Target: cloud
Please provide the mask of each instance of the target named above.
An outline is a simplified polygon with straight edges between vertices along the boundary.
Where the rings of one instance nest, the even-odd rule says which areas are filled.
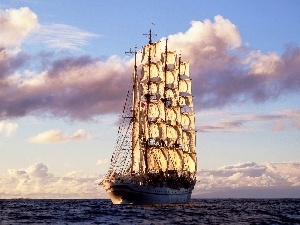
[[[267,163],[260,165],[253,162],[246,162],[233,165],[224,166],[218,169],[206,170],[201,170],[197,172],[197,182],[193,193],[193,197],[212,197],[216,198],[233,197],[241,197],[245,198],[250,197],[258,198],[271,197],[287,197],[300,198],[300,162],[287,162]],[[12,169],[8,170],[7,174],[0,174],[0,196],[3,198],[109,198],[103,189],[97,185],[103,176],[97,175],[89,175],[79,171],[71,171],[61,177],[49,172],[48,166],[42,163],[37,163],[30,166],[26,169]]]
[[[296,129],[300,129],[300,119],[298,119],[298,120],[294,122],[294,126]]]
[[[32,35],[32,41],[36,41],[44,43],[50,47],[50,48],[63,49],[67,49],[80,50],[80,47],[88,44],[88,40],[91,38],[99,37],[99,35],[94,34],[69,25],[63,24],[50,24],[48,25],[41,25],[37,31]]]
[[[11,123],[1,122],[0,120],[0,134],[2,134],[6,137],[11,137],[16,130],[17,130],[18,126],[18,124],[16,123]]]
[[[99,166],[108,165],[109,164],[109,160],[107,159],[105,159],[101,160],[101,159],[97,161],[97,166]]]
[[[219,198],[238,197],[243,198],[252,197],[256,198],[273,197],[284,197],[295,198],[300,197],[300,162],[266,163],[262,165],[258,165],[252,161],[247,163],[241,163],[233,165],[225,166],[215,170],[203,170],[197,172],[197,183],[193,195],[199,197],[208,197]]]
[[[278,123],[274,125],[272,129],[274,131],[281,131],[285,130],[285,125],[282,123]]]
[[[184,33],[173,34],[168,37],[170,49],[177,49],[181,54],[183,60],[190,60],[191,74],[193,81],[193,93],[195,97],[195,109],[218,109],[235,104],[243,104],[251,102],[260,103],[275,99],[288,93],[300,93],[300,47],[288,46],[281,57],[273,52],[264,54],[257,50],[251,50],[243,44],[238,28],[230,21],[220,16],[216,16],[214,21],[207,20],[203,21],[193,21],[190,28]],[[19,56],[19,60],[5,54],[5,48],[2,52],[5,58],[0,58],[0,77],[4,77],[0,83],[0,119],[37,115],[42,116],[47,114],[78,120],[90,120],[100,115],[120,112],[126,90],[130,86],[133,63],[133,59],[126,58],[122,59],[116,56],[111,56],[105,62],[85,55],[81,56],[55,57],[55,60],[47,60],[47,53],[40,61],[48,62],[48,66],[41,71],[20,71],[20,67],[27,58],[26,65],[30,64],[30,57]],[[69,33],[73,28],[66,26],[59,26],[61,30],[66,29],[62,36],[56,36],[62,43],[71,39]],[[83,44],[93,35],[83,32],[79,37],[78,43]],[[229,124],[233,129],[238,129],[244,122]],[[19,62],[19,67],[14,62]]]
[[[62,131],[58,130],[51,130],[41,133],[36,136],[29,138],[29,142],[34,143],[51,143],[64,142],[80,140],[84,140],[90,137],[89,136],[89,135],[85,133],[86,132],[82,129],[79,129],[78,131],[71,135],[63,133]]]
[[[33,44],[39,43],[43,43],[47,45],[51,48],[56,48],[71,49],[80,50],[80,46],[86,45],[88,43],[88,39],[98,37],[100,36],[69,25],[63,24],[53,24],[43,25],[38,22],[38,16],[27,7],[23,7],[19,9],[12,9],[0,10],[0,48],[6,47],[7,48],[11,48],[18,51],[21,43],[27,38],[30,37],[29,40]]]
[[[49,70],[40,73],[26,79],[22,76],[14,75],[11,79],[7,79],[0,93],[0,118],[22,117],[31,114],[42,114],[48,113],[60,117],[66,117],[84,120],[100,114],[113,113],[120,111],[124,100],[123,98],[130,83],[130,62],[124,62],[120,59],[114,56],[110,58],[105,62],[85,56],[80,57],[66,58],[55,61]],[[5,100],[10,98],[10,101]]]
[[[300,88],[300,51],[299,47],[288,46],[285,52],[281,57],[273,52],[264,55],[259,51],[252,51],[241,44],[241,38],[237,27],[229,21],[220,16],[216,16],[214,24],[208,20],[202,22],[196,21],[192,22],[190,29],[184,33],[180,33],[168,36],[169,42],[169,46],[175,49],[180,49],[182,58],[190,61],[192,78],[194,82],[194,93],[197,100],[197,104],[202,108],[218,108],[237,103],[254,102],[263,102],[275,99],[279,96],[288,92],[299,92]]]
[[[18,47],[21,43],[29,34],[32,31],[38,27],[37,15],[33,12],[27,7],[23,7],[19,9],[12,9],[0,10],[0,48],[7,47],[14,47],[12,48]]]
[[[49,172],[48,166],[42,163],[37,163],[30,166],[26,169],[10,169],[6,175],[0,175],[0,196],[3,198],[74,198],[93,198],[106,197],[105,191],[97,185],[100,181],[101,176],[95,175],[87,175],[79,171],[72,171],[62,176],[56,176]]]
[[[201,132],[212,132],[216,133],[229,132],[249,132],[253,131],[253,124],[259,124],[264,126],[264,128],[268,128],[274,131],[278,132],[290,129],[298,129],[297,124],[300,119],[300,110],[292,109],[287,110],[283,110],[267,114],[253,114],[241,113],[243,114],[235,113],[230,113],[223,110],[219,111],[215,110],[216,111],[211,110],[207,112],[199,112],[198,117],[196,129]]]

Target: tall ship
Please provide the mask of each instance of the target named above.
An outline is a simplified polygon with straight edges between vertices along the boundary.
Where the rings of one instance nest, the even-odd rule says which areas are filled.
[[[114,204],[181,204],[189,202],[195,185],[197,167],[195,117],[193,106],[192,83],[189,72],[189,62],[182,61],[181,56],[175,52],[168,49],[168,40],[152,42],[153,33],[149,30],[149,41],[138,53],[136,47],[134,51],[127,52],[134,55],[134,63],[132,84],[132,89],[128,91],[122,113],[115,149],[112,156],[109,169],[104,179],[99,185],[103,186]],[[137,55],[141,56],[141,63],[137,65]]]

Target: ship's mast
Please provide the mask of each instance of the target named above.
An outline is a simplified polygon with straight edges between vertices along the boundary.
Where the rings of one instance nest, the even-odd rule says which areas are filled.
[[[135,169],[138,165],[138,170],[140,170],[139,165],[136,161],[135,159],[138,158],[134,155],[139,154],[140,149],[139,132],[139,100],[138,87],[137,68],[137,58],[136,60],[137,50],[136,52],[137,47],[136,46],[133,52],[131,49],[127,52],[124,53],[134,55],[134,64],[133,83],[133,99],[132,118],[133,125],[132,128],[132,140],[131,165],[131,175],[134,171],[134,167]]]
[[[167,45],[168,39],[166,39],[165,48],[165,60],[164,65],[165,81],[164,93],[165,97],[164,95],[165,101],[165,108],[166,106],[167,105],[169,100],[167,99],[166,98],[166,93],[167,87],[166,85],[168,65],[167,64],[168,47]],[[167,171],[169,168],[169,151],[167,151]],[[165,115],[165,122],[166,120],[166,113]],[[169,149],[169,142],[167,145]],[[166,129],[167,131],[167,126]],[[167,141],[168,143],[168,140]]]
[[[149,91],[151,83],[150,84],[151,62],[151,56],[152,38],[153,36],[157,36],[157,34],[153,34],[151,29],[150,28],[149,33],[143,34],[144,35],[149,37],[149,42],[148,42],[150,46],[149,45],[148,60],[148,68],[149,68],[148,72],[149,76],[148,78],[147,87],[148,93],[146,97],[146,113],[145,130],[148,134],[147,136],[146,134],[146,141],[144,151],[145,168],[144,172],[147,173],[148,171],[148,153],[149,141],[147,137],[149,137],[149,120],[148,116],[149,110],[149,105],[151,96]]]
[[[151,46],[152,42],[152,38],[153,36],[157,36],[157,34],[153,34],[151,29],[148,31],[150,32],[142,35],[149,36],[149,42],[148,42]]]

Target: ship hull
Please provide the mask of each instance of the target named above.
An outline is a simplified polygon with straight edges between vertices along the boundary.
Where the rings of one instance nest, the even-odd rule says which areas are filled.
[[[189,202],[191,197],[192,188],[187,189],[183,188],[177,189],[173,189],[166,187],[157,187],[139,184],[135,184],[129,183],[130,184],[122,183],[107,182],[104,186],[113,204],[139,204],[143,205],[152,204],[185,204]]]

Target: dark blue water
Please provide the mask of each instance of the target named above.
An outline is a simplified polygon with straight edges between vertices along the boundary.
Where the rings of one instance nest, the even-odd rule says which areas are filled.
[[[20,224],[24,223],[45,224],[145,224],[243,224],[300,224],[300,199],[198,199],[192,200],[190,204],[184,205],[160,205],[144,206],[122,205],[112,205],[110,200],[97,199],[87,200],[44,200],[22,199],[14,200],[0,200],[0,224]]]

